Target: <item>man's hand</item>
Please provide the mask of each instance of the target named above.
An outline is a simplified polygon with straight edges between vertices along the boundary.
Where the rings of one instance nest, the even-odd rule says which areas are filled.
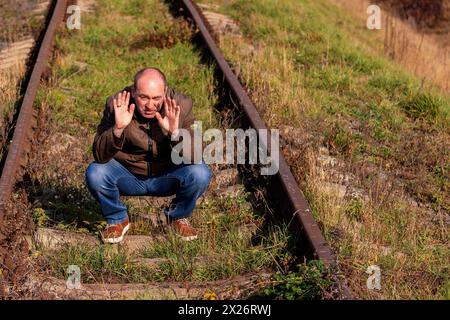
[[[164,97],[164,107],[165,115],[163,119],[161,115],[158,111],[155,116],[160,126],[164,132],[171,135],[178,129],[180,112],[180,106],[176,103],[175,99],[172,99],[168,97]]]
[[[115,117],[115,124],[113,130],[115,137],[121,137],[122,133],[126,126],[128,126],[132,119],[135,107],[135,104],[131,104],[129,110],[128,107],[130,96],[130,92],[123,91],[118,94],[113,100],[113,104]]]

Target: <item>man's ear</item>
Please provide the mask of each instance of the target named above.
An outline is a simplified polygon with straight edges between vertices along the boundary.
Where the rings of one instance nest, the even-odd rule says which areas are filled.
[[[136,93],[135,86],[133,86],[135,85],[131,86],[131,95],[133,99],[135,99]]]

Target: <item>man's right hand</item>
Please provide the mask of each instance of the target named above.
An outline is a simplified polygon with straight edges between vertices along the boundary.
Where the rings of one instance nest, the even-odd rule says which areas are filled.
[[[128,110],[128,106],[130,98],[130,92],[124,91],[118,94],[113,100],[113,104],[115,117],[115,124],[113,130],[115,136],[120,138],[126,126],[128,126],[132,119],[135,107],[135,104],[131,104]]]

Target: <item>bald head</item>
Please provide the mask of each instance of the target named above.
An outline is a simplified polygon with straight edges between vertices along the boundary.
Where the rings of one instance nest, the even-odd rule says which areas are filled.
[[[163,72],[157,68],[145,68],[136,73],[134,80],[134,84],[132,92],[134,98],[136,102],[138,111],[146,118],[154,118],[156,111],[160,111],[163,103],[163,99],[166,92],[166,78]]]
[[[166,78],[164,74],[160,69],[152,67],[148,67],[140,70],[137,72],[134,78],[134,86],[136,87],[140,81],[146,82],[151,81],[162,82],[166,87]]]

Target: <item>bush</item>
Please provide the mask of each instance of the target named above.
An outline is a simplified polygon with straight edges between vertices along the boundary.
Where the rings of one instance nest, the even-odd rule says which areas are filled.
[[[312,260],[305,264],[298,264],[298,272],[290,272],[286,274],[278,273],[275,274],[272,279],[272,283],[264,290],[264,294],[272,298],[276,299],[297,300],[301,299],[305,300],[320,299],[324,298],[324,292],[330,289],[333,283],[329,276],[328,272],[321,261],[317,260]]]

